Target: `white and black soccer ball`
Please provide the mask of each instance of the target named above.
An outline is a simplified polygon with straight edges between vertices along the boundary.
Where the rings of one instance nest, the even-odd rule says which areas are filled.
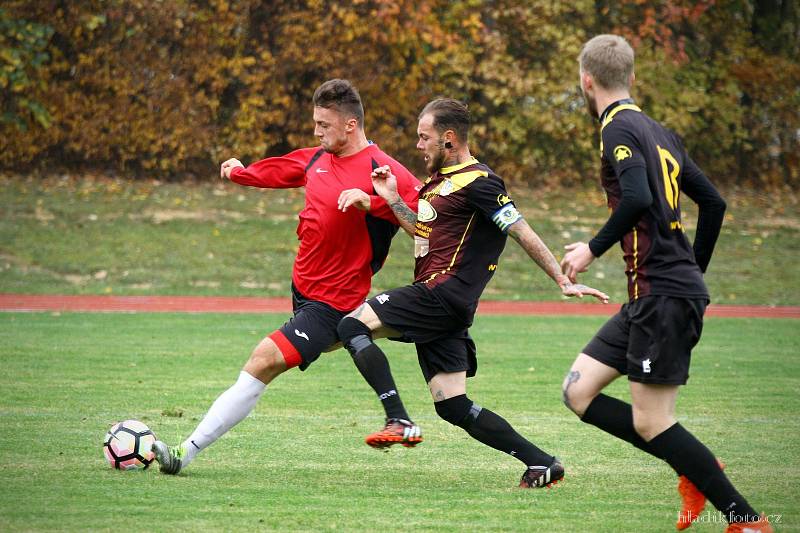
[[[154,454],[151,449],[156,439],[154,434],[146,424],[136,420],[126,420],[112,426],[105,436],[103,447],[105,456],[112,468],[126,470],[146,469],[154,460]]]

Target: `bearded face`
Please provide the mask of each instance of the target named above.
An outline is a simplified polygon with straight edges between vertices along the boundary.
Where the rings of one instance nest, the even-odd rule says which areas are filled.
[[[433,125],[434,119],[433,115],[429,113],[421,117],[418,126],[418,142],[416,147],[423,154],[426,170],[430,175],[444,166],[447,154],[444,145],[444,141]]]
[[[589,76],[581,69],[580,72],[580,85],[582,94],[588,111],[592,117],[599,117],[598,112],[596,98],[594,94],[593,79]]]
[[[585,101],[586,107],[591,116],[595,117],[599,116],[598,113],[596,98],[591,94],[582,89],[583,96]]]

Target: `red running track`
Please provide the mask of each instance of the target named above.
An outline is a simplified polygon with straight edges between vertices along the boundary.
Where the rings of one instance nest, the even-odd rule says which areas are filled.
[[[68,311],[81,312],[135,312],[244,313],[291,312],[291,301],[287,298],[172,296],[115,296],[93,295],[42,295],[0,294],[0,311],[13,312]],[[608,316],[619,310],[619,304],[602,305],[598,303],[568,301],[556,302],[504,301],[485,300],[480,303],[478,313],[488,315],[595,315]],[[718,305],[711,303],[705,316],[718,317],[780,318],[800,319],[800,306],[781,306],[777,307],[733,305]]]

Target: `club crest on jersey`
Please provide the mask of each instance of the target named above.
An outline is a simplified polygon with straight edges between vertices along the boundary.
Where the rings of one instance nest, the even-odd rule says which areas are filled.
[[[493,214],[492,219],[502,232],[506,232],[511,224],[515,223],[522,217],[515,207],[510,201]]]
[[[454,189],[453,183],[449,179],[445,179],[438,193],[441,196],[446,196],[452,193]]]
[[[619,162],[623,161],[623,160],[631,157],[632,153],[631,149],[624,145],[618,145],[613,152],[615,159]]]
[[[437,218],[437,212],[429,202],[423,199],[419,199],[418,204],[418,221],[425,223],[433,221]]]

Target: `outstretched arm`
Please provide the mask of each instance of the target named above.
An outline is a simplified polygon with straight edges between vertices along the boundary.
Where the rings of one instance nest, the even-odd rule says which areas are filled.
[[[246,167],[236,158],[231,158],[222,163],[220,167],[220,177],[242,185],[261,188],[295,188],[304,186],[306,182],[306,167],[320,149],[316,147],[295,150],[283,156],[266,158],[251,164]]]
[[[572,283],[568,277],[562,273],[559,263],[541,239],[522,217],[508,228],[508,233],[525,251],[547,275],[553,279],[560,287],[563,295],[581,297],[585,294],[596,297],[604,303],[608,303],[608,295],[585,285]]]

